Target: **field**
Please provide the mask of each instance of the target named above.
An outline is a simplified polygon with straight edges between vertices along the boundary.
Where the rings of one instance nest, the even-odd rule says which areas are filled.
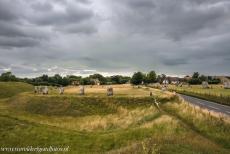
[[[210,88],[206,89],[202,88],[202,86],[200,85],[194,85],[188,86],[184,85],[181,87],[177,87],[174,85],[170,85],[169,88],[171,90],[173,90],[180,93],[188,95],[193,96],[204,99],[216,102],[217,103],[223,104],[226,105],[230,105],[230,89],[225,89],[224,90],[223,85],[210,85]]]
[[[221,153],[226,154],[230,152],[230,121],[229,117],[221,116],[196,107],[191,106],[172,93],[168,92],[162,92],[156,89],[143,87],[133,87],[129,85],[117,85],[113,86],[115,95],[111,97],[106,97],[106,86],[86,86],[86,96],[79,96],[79,87],[66,87],[64,95],[59,95],[56,88],[50,86],[51,92],[47,95],[35,95],[32,88],[24,89],[23,87],[28,86],[27,84],[19,83],[23,90],[19,92],[15,89],[4,86],[6,91],[11,91],[11,96],[0,98],[0,147],[25,147],[29,146],[38,147],[69,147],[68,152],[73,154],[80,153],[106,153],[110,154],[117,153],[131,154],[136,153],[160,153],[171,154],[186,153],[184,154],[203,153],[212,154]],[[149,96],[150,90],[153,94],[152,98]],[[5,83],[0,83],[0,89],[4,85]],[[6,83],[8,85],[13,83]]]
[[[33,90],[33,86],[25,83],[15,82],[0,82],[0,98],[5,98],[13,96],[22,92],[31,91]]]

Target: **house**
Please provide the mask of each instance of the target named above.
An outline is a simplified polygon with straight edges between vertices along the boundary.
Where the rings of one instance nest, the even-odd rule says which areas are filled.
[[[163,83],[165,85],[169,84],[169,82],[167,79],[163,80],[162,84]]]
[[[169,82],[170,83],[176,85],[178,85],[180,82],[180,78],[178,77],[167,77],[167,78]]]
[[[188,81],[192,79],[192,77],[188,75],[187,74],[184,78],[184,81]]]

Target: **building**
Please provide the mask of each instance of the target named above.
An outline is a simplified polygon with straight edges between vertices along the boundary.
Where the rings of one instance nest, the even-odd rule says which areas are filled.
[[[169,82],[170,83],[175,85],[180,83],[180,78],[178,77],[167,77],[167,78]]]

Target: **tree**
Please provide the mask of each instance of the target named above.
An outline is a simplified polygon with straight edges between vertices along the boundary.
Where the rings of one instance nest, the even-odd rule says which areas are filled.
[[[194,79],[200,78],[199,77],[199,73],[198,72],[194,72],[193,76],[191,77]]]
[[[121,76],[120,84],[124,84],[130,81],[131,78],[127,76]]]
[[[61,84],[62,86],[66,86],[70,84],[70,82],[67,77],[63,77],[65,78],[62,78],[62,83]]]
[[[161,83],[166,79],[166,75],[164,74],[160,74],[162,75],[158,75],[156,81],[157,79],[157,82]]]
[[[90,75],[89,78],[92,79],[98,79],[100,82],[100,84],[105,84],[106,83],[106,79],[103,75],[99,74],[92,74],[94,75]]]
[[[83,78],[80,80],[80,84],[83,85],[88,85],[92,84],[92,83],[89,77],[84,77],[86,78]]]
[[[137,85],[141,84],[144,79],[144,74],[141,72],[135,72],[132,77],[131,79],[131,83],[135,85]]]
[[[0,77],[0,80],[3,81],[17,81],[17,79],[15,75],[14,75],[10,72],[4,72],[6,73],[2,73]]]
[[[197,85],[197,84],[201,84],[203,79],[204,80],[206,78],[203,75],[202,78],[200,79],[200,76],[198,72],[194,72],[192,76],[192,79],[191,79],[188,81],[189,84],[191,84],[191,85]],[[201,79],[202,79],[202,80]]]
[[[49,79],[48,75],[45,75],[45,74],[41,76],[42,81],[48,82],[48,77]]]
[[[121,76],[117,75],[113,76],[111,76],[111,82],[114,84],[120,84],[121,78]]]
[[[207,81],[208,79],[206,76],[202,75],[198,78],[202,81]]]
[[[62,83],[62,78],[59,74],[55,74],[53,78],[54,78],[54,82],[57,84],[61,85]]]
[[[156,71],[150,71],[147,75],[146,79],[147,83],[152,83],[156,82],[156,76],[157,76],[155,72]]]

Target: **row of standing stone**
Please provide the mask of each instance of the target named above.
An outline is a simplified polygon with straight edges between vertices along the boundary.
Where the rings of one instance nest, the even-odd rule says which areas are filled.
[[[113,96],[113,88],[111,87],[107,87],[107,96]],[[82,86],[80,88],[80,95],[85,95],[85,88],[86,87]]]
[[[34,88],[34,92],[35,94],[39,94],[48,95],[49,91],[49,88],[46,86],[35,86]],[[113,89],[112,87],[108,87],[107,90],[107,96],[113,96]],[[85,95],[85,88],[84,86],[80,86],[80,95]],[[59,87],[58,90],[60,95],[64,94],[64,87]]]

